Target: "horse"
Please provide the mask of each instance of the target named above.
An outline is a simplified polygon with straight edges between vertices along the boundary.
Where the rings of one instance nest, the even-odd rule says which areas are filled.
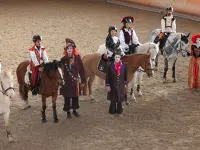
[[[54,60],[55,61],[44,64],[44,68],[42,73],[39,74],[41,82],[40,81],[39,90],[39,94],[41,95],[42,99],[42,108],[41,112],[42,118],[42,123],[43,123],[47,122],[46,117],[45,111],[46,109],[46,98],[51,97],[52,97],[52,103],[53,115],[54,123],[56,123],[59,121],[57,117],[56,104],[56,100],[57,98],[59,85],[63,85],[64,84],[63,73],[63,66],[61,62],[62,61],[58,61]],[[25,104],[25,107],[21,109],[26,109],[31,107],[28,100],[28,93],[31,89],[31,85],[26,83],[25,80],[25,75],[27,71],[27,67],[30,65],[30,61],[28,60],[21,62],[18,66],[16,72],[17,77],[19,86],[19,92],[21,97]]]
[[[102,79],[105,80],[105,76],[106,76],[105,72],[100,72],[98,68],[98,65],[100,61],[104,55],[102,55],[99,53],[90,53],[92,54],[85,55],[82,59],[83,64],[85,71],[85,75],[87,80],[87,84],[84,86],[83,90],[83,94],[84,96],[87,95],[87,87],[89,90],[89,96],[92,98],[90,99],[94,99],[94,97],[92,95],[92,85],[96,75]],[[122,61],[127,64],[128,74],[128,83],[132,80],[133,76],[133,75],[140,66],[142,67],[149,77],[153,76],[153,71],[152,66],[150,62],[150,53],[146,53],[148,54],[133,54],[126,56],[122,57]],[[126,104],[128,104],[127,97],[127,92],[128,86],[126,89]],[[106,63],[107,65],[107,62]]]
[[[167,79],[168,63],[170,61],[172,61],[173,65],[172,66],[172,74],[173,82],[176,82],[176,78],[175,67],[178,55],[178,54],[181,50],[182,54],[183,57],[186,51],[189,44],[189,40],[188,39],[190,35],[190,33],[187,34],[187,35],[183,33],[171,33],[168,38],[163,48],[164,64],[164,69],[163,80],[164,84],[167,80]],[[150,33],[149,38],[151,42],[155,42],[156,38],[158,38],[159,35],[161,31],[161,29],[155,29]],[[160,53],[161,55],[160,50],[157,56],[156,55],[155,66],[155,67],[157,71],[158,64],[158,60]]]
[[[137,53],[139,54],[143,53],[147,53],[149,52],[151,53],[150,57],[151,61],[151,65],[154,66],[155,64],[155,60],[157,55],[159,51],[159,49],[158,45],[152,42],[149,42],[142,44],[136,48]],[[130,93],[131,99],[135,101],[136,103],[136,99],[134,93],[134,88],[137,87],[137,91],[141,97],[143,95],[141,89],[141,87],[143,75],[144,70],[140,67],[134,74],[131,84],[131,91]],[[101,54],[103,54],[107,51],[105,45],[106,44],[101,44],[99,47],[98,51],[97,52]]]
[[[10,109],[10,99],[13,99],[15,95],[15,93],[13,85],[13,78],[12,74],[4,71],[1,71],[0,74],[0,85],[1,83],[0,88],[0,115],[2,115],[4,116],[5,126],[7,134],[8,140],[9,142],[13,142],[15,140],[13,140],[11,132],[9,126]]]

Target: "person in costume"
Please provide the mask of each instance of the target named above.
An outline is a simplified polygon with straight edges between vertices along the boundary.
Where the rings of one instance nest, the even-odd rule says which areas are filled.
[[[76,47],[76,46],[75,42],[71,39],[70,38],[66,38],[65,40],[66,44],[71,43],[71,45],[73,48],[74,55],[79,55],[81,57]],[[67,53],[67,51],[64,47],[64,51],[63,54],[66,55]]]
[[[115,53],[116,49],[120,47],[120,41],[118,37],[117,36],[117,28],[114,26],[110,26],[108,30],[108,35],[106,39],[105,45],[106,45],[107,52],[107,56],[110,61],[114,61],[114,57],[113,57]],[[124,55],[125,55],[125,53],[121,54]]]
[[[192,42],[191,48],[191,52],[187,52],[187,56],[191,56],[189,65],[188,76],[188,87],[194,89],[200,89],[200,33],[199,33],[197,34],[196,34],[191,38]]]
[[[123,25],[120,31],[120,37],[119,35],[120,42],[122,49],[125,53],[126,54],[132,54],[136,53],[136,47],[140,45],[140,43],[137,36],[135,31],[132,27],[133,21],[134,23],[134,18],[131,16],[127,16],[125,17],[120,21],[124,24]]]
[[[47,54],[45,49],[42,45],[41,47],[41,41],[42,39],[40,35],[34,35],[32,39],[33,43],[33,45],[30,49],[29,47],[29,52],[31,59],[31,61],[30,68],[32,72],[31,79],[31,84],[33,88],[32,89],[32,95],[37,95],[38,91],[38,89],[37,88],[39,83],[37,82],[39,81],[38,77],[38,73],[39,71],[42,72],[43,70],[43,65],[49,62]]]
[[[166,13],[161,20],[161,32],[159,36],[159,40],[156,43],[159,41],[160,42],[159,47],[162,50],[168,38],[171,33],[176,33],[176,20],[173,15],[173,11],[174,11],[172,6],[170,6],[166,8]]]
[[[61,61],[64,65],[65,63],[64,72],[64,78],[65,82],[64,86],[60,89],[60,94],[63,95],[64,99],[64,106],[63,111],[66,111],[67,113],[67,117],[68,119],[72,118],[70,110],[73,109],[73,115],[75,115],[75,117],[79,117],[79,113],[75,110],[79,109],[79,75],[81,79],[81,87],[83,87],[84,86],[86,82],[85,73],[82,61],[80,57],[81,56],[77,54],[74,47],[76,45],[71,42],[67,43],[66,44],[65,50],[66,50],[65,56],[61,58]]]
[[[112,115],[117,114],[121,115],[123,111],[122,103],[125,99],[125,88],[127,85],[127,67],[121,60],[121,51],[122,50],[118,49],[115,54],[114,58],[114,62],[108,64],[106,75],[106,79],[105,82],[108,93],[107,98],[110,102],[109,113]]]

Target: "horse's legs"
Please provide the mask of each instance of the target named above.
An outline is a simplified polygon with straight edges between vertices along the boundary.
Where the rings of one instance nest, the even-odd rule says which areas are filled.
[[[24,110],[32,107],[31,106],[29,103],[28,96],[28,87],[27,86],[23,84],[19,84],[19,91],[22,99],[24,103],[24,107],[23,105],[22,110]]]
[[[83,88],[83,96],[86,96],[87,94],[88,82],[88,78],[86,78],[86,83],[84,87]]]
[[[140,96],[142,96],[143,95],[141,90],[141,86],[143,77],[143,72],[139,72],[138,75],[138,80],[137,91],[138,91]]]
[[[95,78],[95,74],[94,76],[90,76],[88,81],[89,95],[92,101],[93,99],[94,101],[94,98],[92,94],[92,85]]]
[[[165,65],[164,69],[163,82],[166,82],[167,77],[166,77],[168,69],[168,61],[166,57],[164,60],[164,67]]]
[[[54,123],[57,123],[59,121],[57,117],[57,113],[56,106],[57,94],[56,96],[52,96],[52,101],[53,115]]]
[[[176,82],[175,69],[175,65],[177,60],[176,58],[173,64],[172,69],[173,73],[172,74],[173,82]]]
[[[46,109],[46,97],[42,95],[42,109],[41,113],[42,117],[42,123],[43,123],[47,122],[46,117],[45,111]]]
[[[155,71],[158,71],[158,62],[159,54],[156,55],[155,64]]]
[[[136,101],[136,99],[134,93],[134,89],[137,77],[137,70],[134,74],[131,84],[131,90],[130,95],[132,100]]]
[[[14,141],[12,137],[11,130],[10,132],[9,122],[10,110],[4,114],[4,118],[5,124],[7,135],[9,142],[13,142]]]

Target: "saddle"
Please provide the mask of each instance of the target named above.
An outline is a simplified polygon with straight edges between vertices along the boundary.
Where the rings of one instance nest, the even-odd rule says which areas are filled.
[[[106,54],[103,54],[100,58],[97,68],[98,70],[99,71],[103,73],[106,73],[107,68],[107,64],[110,62],[112,58],[108,58]]]
[[[31,83],[32,79],[32,72],[30,68],[30,64],[27,68],[27,70],[25,76],[25,80],[24,78],[25,83],[32,87],[33,89],[32,81]],[[38,74],[36,85],[36,87],[39,87],[41,79],[40,77],[41,75],[40,71]]]

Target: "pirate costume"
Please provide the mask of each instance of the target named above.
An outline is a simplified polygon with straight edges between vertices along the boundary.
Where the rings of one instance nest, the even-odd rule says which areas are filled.
[[[110,102],[109,113],[113,115],[114,114],[122,114],[123,110],[122,103],[125,99],[125,86],[127,86],[127,66],[123,63],[120,61],[122,60],[116,61],[116,57],[115,59],[115,62],[109,64],[107,70],[106,74],[106,78],[105,83],[108,88],[110,88],[110,90],[107,95],[107,99],[111,101]],[[121,58],[121,53],[118,49],[118,52],[115,53],[115,55],[119,55]]]
[[[173,12],[173,7],[169,6],[171,7],[169,7],[165,10],[167,11],[166,15],[162,17],[164,18],[161,19],[161,32],[158,38],[158,39],[155,40],[155,43],[158,43],[160,40],[159,48],[162,50],[168,38],[171,33],[176,33],[176,20],[173,15],[173,14],[167,12],[170,11]]]
[[[126,54],[132,54],[136,53],[136,47],[140,45],[140,43],[136,34],[136,33],[133,28],[129,27],[128,29],[126,26],[127,23],[132,23],[134,22],[134,18],[130,16],[126,16],[128,17],[124,17],[121,22],[123,23],[123,26],[120,31],[120,36],[119,36],[121,47],[122,45],[122,49],[125,53]]]
[[[48,63],[48,58],[45,48],[41,46],[37,46],[36,43],[37,41],[41,41],[43,39],[39,36],[41,35],[34,35],[32,41],[33,39],[34,45],[34,46],[29,49],[30,57],[31,57],[31,61],[30,68],[32,73],[31,76],[31,84],[33,88],[32,89],[32,95],[37,95],[38,91],[37,87],[38,87],[39,82],[37,81],[39,81],[38,76],[39,68],[44,66],[44,64]]]
[[[82,80],[81,81],[81,83],[84,84],[86,83],[85,73],[81,58],[79,54],[77,54],[76,50],[73,44],[71,43],[66,43],[66,45],[65,49],[67,52],[68,47],[72,46],[73,48],[72,54],[71,56],[66,52],[64,57],[61,58],[61,63],[62,61],[64,65],[65,63],[64,72],[64,78],[65,82],[64,86],[60,89],[60,94],[63,95],[64,99],[64,106],[63,111],[66,111],[67,113],[67,118],[71,119],[71,114],[70,110],[73,109],[73,113],[77,118],[79,115],[77,111],[76,111],[79,107],[79,98],[78,100],[79,92],[79,80]],[[80,75],[80,79],[79,79],[79,75]]]

